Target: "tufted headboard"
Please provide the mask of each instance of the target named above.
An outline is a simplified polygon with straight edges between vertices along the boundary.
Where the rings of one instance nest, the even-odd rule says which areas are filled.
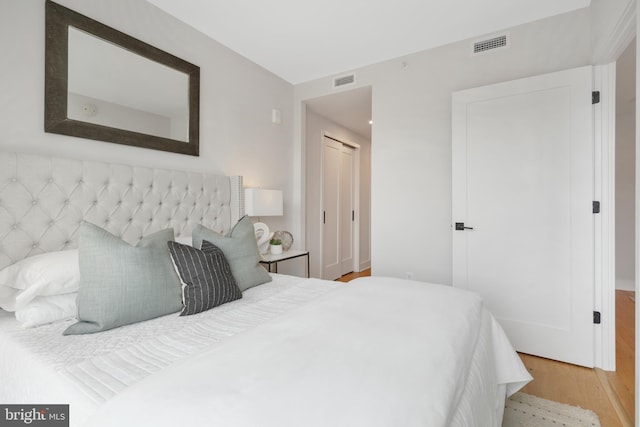
[[[225,234],[243,214],[242,191],[242,178],[180,171],[147,168],[4,152],[0,152],[0,269],[28,256],[77,247],[77,231],[82,220],[89,221],[134,244],[144,235],[172,226],[177,236],[188,236],[197,223]]]

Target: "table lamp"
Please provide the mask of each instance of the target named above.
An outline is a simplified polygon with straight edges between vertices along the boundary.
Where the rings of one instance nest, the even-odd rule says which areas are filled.
[[[264,189],[254,188],[247,188],[244,193],[245,199],[245,213],[252,217],[275,216],[283,216],[283,194],[281,190]],[[254,227],[258,247],[261,254],[267,253],[269,246],[269,242],[273,234],[267,225],[261,222],[255,222]]]

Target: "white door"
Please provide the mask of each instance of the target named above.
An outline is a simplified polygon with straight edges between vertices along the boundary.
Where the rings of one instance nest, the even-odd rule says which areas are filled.
[[[453,285],[480,293],[490,311],[497,317],[517,351],[586,366],[593,366],[593,334],[594,257],[592,112],[591,97],[592,79],[590,66],[453,93],[453,203],[452,207]],[[462,223],[471,229],[456,230],[455,223]]]
[[[341,261],[340,254],[341,250],[340,231],[340,209],[339,196],[341,188],[341,150],[342,144],[330,138],[325,137],[323,145],[322,171],[323,175],[322,181],[323,185],[322,190],[322,218],[323,222],[322,229],[322,279],[333,280],[341,277]]]
[[[341,174],[340,178],[341,182],[340,202],[341,208],[340,231],[341,251],[340,255],[341,263],[341,276],[354,271],[354,240],[353,242],[354,231],[353,227],[355,216],[354,207],[354,149],[342,144],[341,151]]]
[[[322,278],[329,280],[337,279],[343,275],[354,271],[354,187],[355,183],[354,179],[355,163],[354,149],[330,137],[324,137],[322,162],[323,184],[322,190],[323,206],[322,218],[323,222],[322,239]]]

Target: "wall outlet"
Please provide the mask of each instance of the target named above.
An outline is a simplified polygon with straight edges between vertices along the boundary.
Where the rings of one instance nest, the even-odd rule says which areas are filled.
[[[414,274],[412,273],[414,272],[405,272],[405,275],[407,279],[413,279]]]

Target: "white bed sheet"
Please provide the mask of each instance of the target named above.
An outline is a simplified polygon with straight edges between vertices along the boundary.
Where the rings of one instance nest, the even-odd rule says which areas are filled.
[[[179,316],[174,314],[96,334],[69,336],[63,336],[61,332],[75,320],[69,320],[30,329],[21,328],[12,313],[0,312],[0,403],[31,403],[38,402],[71,404],[71,426],[80,426],[101,404],[126,388],[155,372],[202,349],[215,345],[228,337],[252,328],[331,291],[341,285],[335,282],[316,282],[291,276],[273,275],[274,281],[249,289],[243,293],[243,298],[194,316]]]
[[[108,400],[151,375],[187,357],[214,347],[229,337],[257,327],[282,314],[304,305],[344,285],[333,282],[301,279],[289,276],[273,275],[275,281],[246,291],[243,299],[222,306],[196,316],[181,317],[172,315],[98,334],[79,336],[62,336],[62,332],[71,321],[25,330],[6,312],[0,316],[0,403],[71,403],[71,426],[80,426]],[[459,397],[459,403],[452,420],[452,425],[469,426],[479,412],[491,412],[493,418],[501,417],[503,398],[492,385],[495,381],[510,382],[526,381],[528,373],[513,360],[513,351],[494,319],[484,312],[480,337],[474,350],[466,386]],[[505,386],[496,386],[504,392]]]

